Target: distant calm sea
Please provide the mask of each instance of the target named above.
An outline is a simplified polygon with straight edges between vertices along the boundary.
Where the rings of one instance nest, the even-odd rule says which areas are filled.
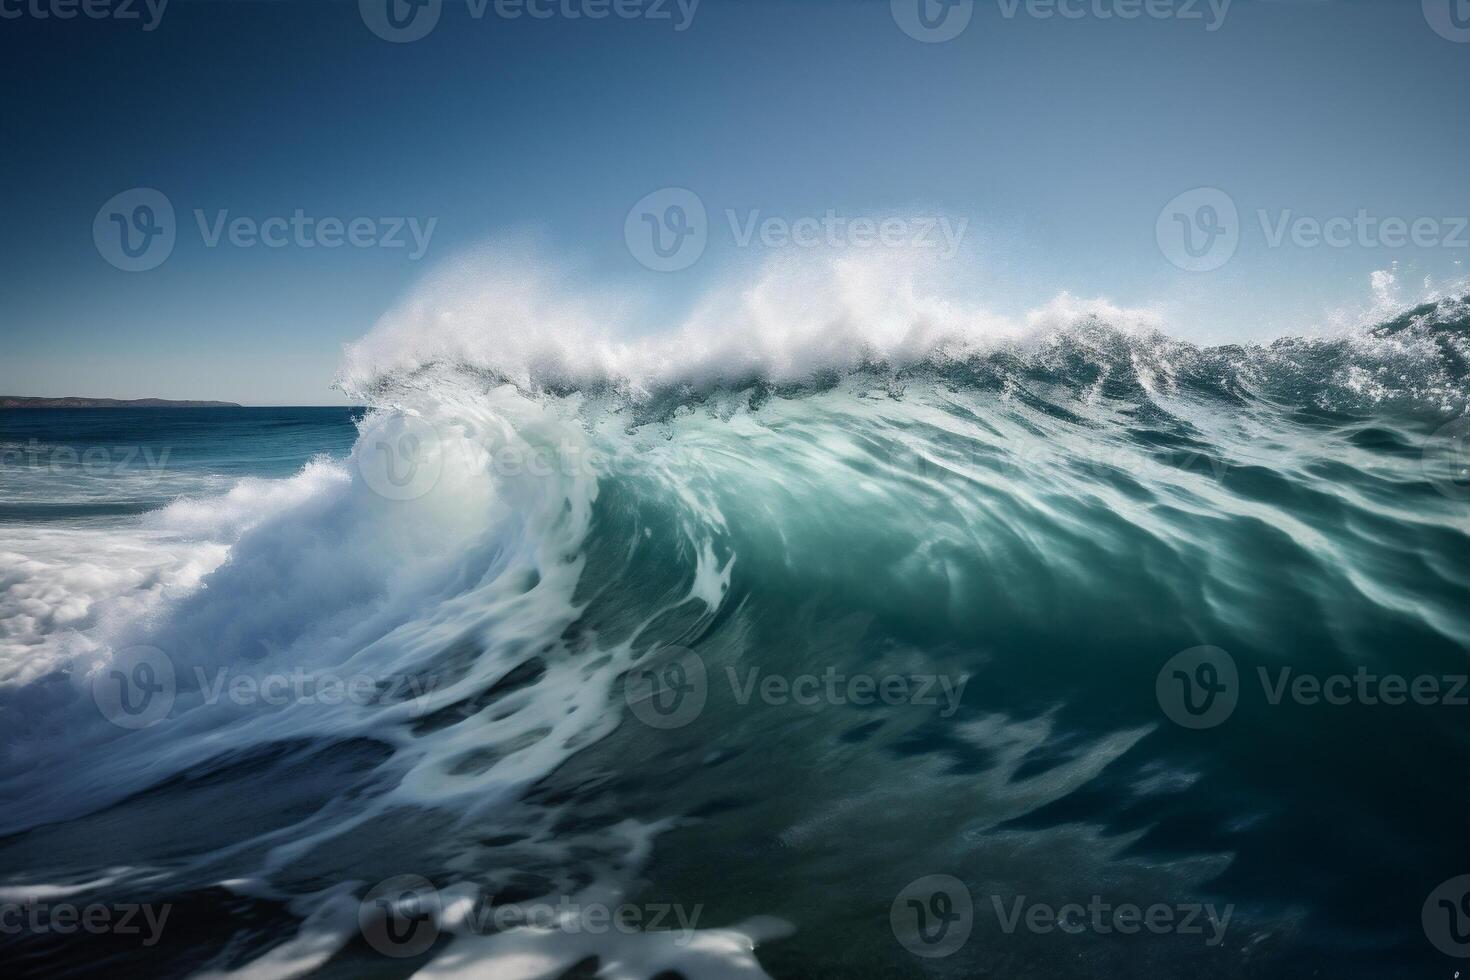
[[[317,453],[346,457],[357,434],[352,422],[363,411],[342,408],[145,408],[141,409],[0,409],[0,472],[5,495],[0,500],[0,520],[26,522],[135,514],[158,508],[180,496],[223,492],[243,477],[281,478],[295,474]]]

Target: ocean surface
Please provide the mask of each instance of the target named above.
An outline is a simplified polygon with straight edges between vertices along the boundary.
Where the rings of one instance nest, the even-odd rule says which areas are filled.
[[[404,345],[424,310],[383,326],[350,355],[345,385],[368,408],[0,411],[0,956],[7,976],[72,977],[788,978],[1456,977],[1469,964],[1470,803],[1470,459],[1466,453],[1470,312],[1447,300],[1343,337],[1202,348],[1102,311],[1077,311],[983,345],[944,324],[826,344],[827,326],[755,357],[683,341],[612,351],[563,331],[556,343]]]

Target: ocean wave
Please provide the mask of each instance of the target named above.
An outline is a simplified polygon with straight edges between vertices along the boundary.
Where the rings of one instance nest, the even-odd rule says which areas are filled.
[[[0,856],[16,887],[151,896],[249,911],[221,952],[171,946],[171,973],[294,975],[340,956],[348,971],[380,963],[354,939],[371,885],[410,873],[433,884],[443,942],[421,975],[545,976],[595,957],[621,956],[648,975],[762,976],[756,945],[841,929],[843,917],[814,890],[872,898],[926,868],[961,866],[1057,884],[1059,853],[1073,877],[1199,892],[1279,858],[1241,834],[1146,852],[1151,820],[1106,795],[1250,796],[1228,755],[1208,767],[1159,733],[1151,685],[1158,658],[1203,642],[1225,643],[1252,664],[1308,649],[1333,668],[1392,663],[1385,631],[1431,666],[1461,663],[1470,636],[1459,442],[1434,435],[1467,404],[1465,305],[1447,299],[1347,336],[1204,348],[1168,337],[1157,315],[1064,297],[1014,323],[926,291],[923,270],[838,263],[784,272],[707,300],[677,331],[627,340],[613,312],[522,266],[467,271],[433,283],[349,352],[342,384],[371,405],[349,459],[319,459],[290,480],[244,480],[225,495],[182,498],[132,528],[62,544],[48,558],[38,536],[1,578],[3,765]],[[716,678],[747,671],[939,674],[971,685],[952,726],[917,708],[777,714],[718,699],[674,735],[637,721],[627,678],[685,648]],[[726,880],[694,942],[675,948],[657,934],[600,942],[524,927],[476,933],[476,910],[557,896],[606,905],[639,893],[657,848],[666,889],[699,876],[700,832]],[[119,724],[104,692],[141,665],[169,679],[168,710],[146,725]],[[771,857],[741,848],[756,838],[805,868],[787,894],[770,886]],[[824,863],[824,847],[864,838],[864,862]],[[100,838],[129,840],[128,866],[100,868]],[[1387,830],[1375,845],[1415,862],[1423,845]],[[1299,914],[1253,896],[1258,923],[1294,922]],[[45,944],[28,954],[62,974],[66,964]],[[738,809],[744,835],[730,838],[718,814]],[[928,814],[926,836],[912,840],[910,808]],[[179,817],[217,809],[217,819],[180,828]]]

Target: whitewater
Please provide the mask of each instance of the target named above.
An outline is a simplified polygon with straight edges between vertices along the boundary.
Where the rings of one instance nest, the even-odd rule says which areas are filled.
[[[123,938],[0,933],[0,949],[22,976],[655,978],[1141,975],[1411,977],[1442,967],[1420,921],[1425,896],[1470,860],[1470,732],[1455,705],[1274,704],[1242,687],[1231,719],[1199,731],[1171,719],[1158,677],[1180,651],[1219,648],[1248,682],[1258,671],[1456,677],[1470,668],[1469,306],[1452,291],[1335,332],[1213,347],[1177,340],[1163,314],[1066,296],[1016,318],[946,292],[927,268],[866,254],[775,265],[709,293],[671,330],[640,329],[636,298],[581,289],[552,263],[482,252],[441,269],[346,352],[339,385],[360,406],[345,436],[312,428],[313,459],[288,474],[222,466],[87,479],[6,456],[0,551],[0,900],[171,907],[145,957]],[[1181,931],[1126,941],[1116,933],[1042,934],[1003,927],[1013,901],[1089,901],[1232,908],[1215,944]],[[892,917],[910,885],[937,875],[963,884],[975,936],[941,958],[919,954]],[[637,928],[591,927],[587,910],[635,910]],[[274,431],[240,456],[281,458]]]

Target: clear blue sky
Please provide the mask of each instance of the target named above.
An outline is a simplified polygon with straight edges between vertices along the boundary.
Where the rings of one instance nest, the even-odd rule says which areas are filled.
[[[783,217],[933,212],[967,219],[973,271],[1004,312],[1017,312],[1062,292],[1172,310],[1177,334],[1205,339],[1272,336],[1367,295],[1369,274],[1398,260],[1407,280],[1455,278],[1469,249],[1443,246],[1271,247],[1254,213],[1446,219],[1470,214],[1470,46],[1436,34],[1418,0],[1235,0],[1216,31],[1203,20],[1099,18],[1121,0],[1073,0],[1083,17],[1039,19],[1000,0],[975,0],[970,24],[950,41],[923,44],[900,30],[889,2],[700,2],[686,30],[674,0],[670,19],[600,19],[472,17],[469,0],[443,0],[439,23],[420,41],[392,44],[371,33],[356,2],[171,0],[154,30],[118,20],[36,18],[53,0],[1,0],[0,70],[5,86],[0,162],[6,205],[0,228],[0,394],[221,398],[256,404],[330,404],[342,345],[362,334],[436,263],[491,236],[530,230],[599,277],[674,309],[748,256],[725,229],[725,208]],[[409,248],[208,247],[192,212],[233,217],[436,218],[426,255],[413,262]],[[682,272],[650,272],[625,247],[624,218],[643,194],[668,186],[692,188],[710,209],[710,245],[700,261]],[[1173,196],[1200,185],[1224,188],[1241,211],[1239,252],[1221,269],[1203,273],[1176,269],[1159,249],[1155,220]],[[176,244],[164,263],[146,272],[121,272],[98,254],[92,223],[106,200],[135,186],[159,189],[176,210]]]

